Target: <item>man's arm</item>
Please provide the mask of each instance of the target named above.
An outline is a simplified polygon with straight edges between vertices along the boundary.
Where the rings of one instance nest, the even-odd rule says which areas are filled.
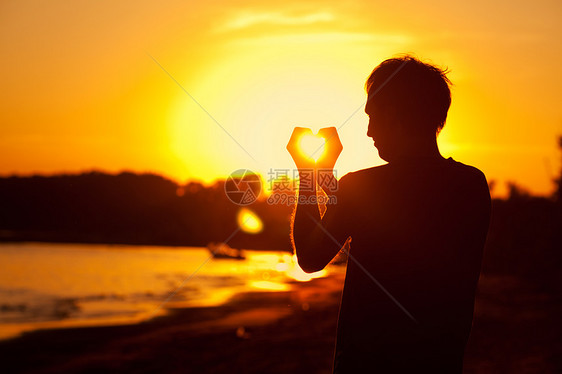
[[[328,232],[322,219],[317,201],[317,182],[319,182],[328,196],[332,195],[335,191],[337,183],[333,174],[333,168],[337,159],[343,148],[340,141],[335,128],[320,129],[319,134],[326,139],[326,156],[315,162],[297,149],[299,138],[306,133],[311,133],[310,129],[295,128],[287,147],[299,170],[299,194],[295,211],[292,220],[291,238],[299,264],[304,271],[309,272],[319,271],[325,267],[337,253],[341,249],[339,245]]]

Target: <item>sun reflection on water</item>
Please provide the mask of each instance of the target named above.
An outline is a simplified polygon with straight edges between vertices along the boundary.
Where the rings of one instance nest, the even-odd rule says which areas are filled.
[[[286,284],[269,281],[250,281],[250,286],[254,288],[259,289],[274,291],[286,291],[290,290],[290,286]]]
[[[287,270],[287,275],[292,278],[300,282],[306,282],[316,278],[320,278],[327,275],[327,271],[324,269],[317,272],[309,273],[304,272],[300,267],[297,262],[296,254],[292,256],[292,264],[294,265]]]
[[[246,260],[220,259],[210,259],[207,248],[179,248],[102,245],[50,244],[29,243],[25,244],[6,244],[0,246],[0,263],[9,264],[0,275],[0,339],[41,328],[59,328],[73,326],[94,326],[133,323],[165,313],[167,309],[221,305],[227,302],[236,294],[257,291],[286,292],[297,286],[296,282],[304,282],[331,274],[325,270],[310,274],[305,273],[299,266],[294,255],[280,252],[245,251]]]
[[[278,272],[286,273],[284,274],[293,280],[301,282],[306,282],[316,278],[324,277],[328,274],[326,270],[322,270],[317,272],[311,273],[307,273],[302,270],[298,264],[296,255],[283,254],[283,255],[279,257],[277,262],[274,267]]]

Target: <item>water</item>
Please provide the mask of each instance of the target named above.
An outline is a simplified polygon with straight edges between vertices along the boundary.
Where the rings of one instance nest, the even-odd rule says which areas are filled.
[[[236,293],[259,290],[282,291],[290,289],[292,283],[326,275],[325,271],[310,275],[303,273],[288,253],[246,251],[246,260],[212,259],[207,249],[190,247],[174,248],[167,247],[33,243],[12,244],[0,244],[0,339],[10,338],[35,329],[134,323],[165,313],[170,308],[209,306],[222,304]]]

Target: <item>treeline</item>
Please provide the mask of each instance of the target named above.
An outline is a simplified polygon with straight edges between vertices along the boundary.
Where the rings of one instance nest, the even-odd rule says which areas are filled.
[[[209,187],[198,183],[179,184],[158,175],[125,172],[115,175],[95,172],[76,175],[10,177],[0,178],[0,241],[31,241],[196,246],[204,246],[211,242],[227,241],[233,247],[250,249],[291,250],[289,239],[289,224],[292,207],[285,204],[272,205],[261,199],[249,206],[263,222],[263,231],[252,235],[239,230],[236,217],[241,207],[228,200],[222,180]],[[560,178],[555,181],[558,188],[551,197],[535,197],[512,183],[508,199],[493,199],[491,224],[483,264],[483,273],[509,274],[539,279],[545,284],[562,284],[562,183]]]
[[[483,264],[483,272],[497,274],[512,275],[538,281],[547,288],[562,288],[562,204],[560,187],[552,196],[544,197],[534,196],[512,183],[509,187],[509,195],[507,199],[493,199],[492,204],[492,214],[490,228],[487,240]],[[557,186],[561,185],[558,179]]]
[[[288,223],[292,209],[286,205],[269,205],[262,199],[249,206],[263,222],[263,231],[257,234],[249,234],[239,230],[236,217],[240,208],[229,200],[224,192],[224,180],[209,187],[196,183],[181,185],[158,175],[125,172],[115,175],[98,172],[90,172],[86,174],[0,178],[0,241],[32,241],[100,243],[187,246],[204,246],[211,242],[228,241],[231,246],[242,248],[281,250],[290,250]]]
[[[527,279],[534,284],[538,284],[545,289],[554,290],[558,292],[562,291],[562,167],[559,174],[553,182],[555,189],[551,196],[534,196],[522,188],[513,183],[509,184],[508,199],[493,199],[492,204],[492,214],[483,263],[483,272],[516,276]],[[562,154],[562,137],[558,137],[559,148]]]

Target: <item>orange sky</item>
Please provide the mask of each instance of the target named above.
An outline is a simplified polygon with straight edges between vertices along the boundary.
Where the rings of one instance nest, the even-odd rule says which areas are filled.
[[[0,6],[0,83],[0,175],[122,169],[158,172],[182,182],[189,178],[210,182],[242,167],[266,174],[271,169],[293,168],[285,146],[294,125],[314,128],[342,125],[364,101],[364,80],[380,61],[406,51],[449,69],[453,84],[453,104],[439,141],[443,154],[481,168],[489,178],[500,182],[496,194],[502,194],[504,181],[514,181],[536,193],[552,192],[551,180],[560,168],[556,137],[562,133],[562,109],[559,91],[562,87],[562,3],[555,1],[468,2],[454,3],[443,1],[422,2],[324,1],[309,2],[288,0],[279,5],[257,1],[212,1],[206,2],[162,1],[3,1]],[[367,118],[361,108],[339,131],[345,149],[337,165],[338,174],[382,163],[366,134]],[[165,73],[152,57],[223,127],[224,131]]]

